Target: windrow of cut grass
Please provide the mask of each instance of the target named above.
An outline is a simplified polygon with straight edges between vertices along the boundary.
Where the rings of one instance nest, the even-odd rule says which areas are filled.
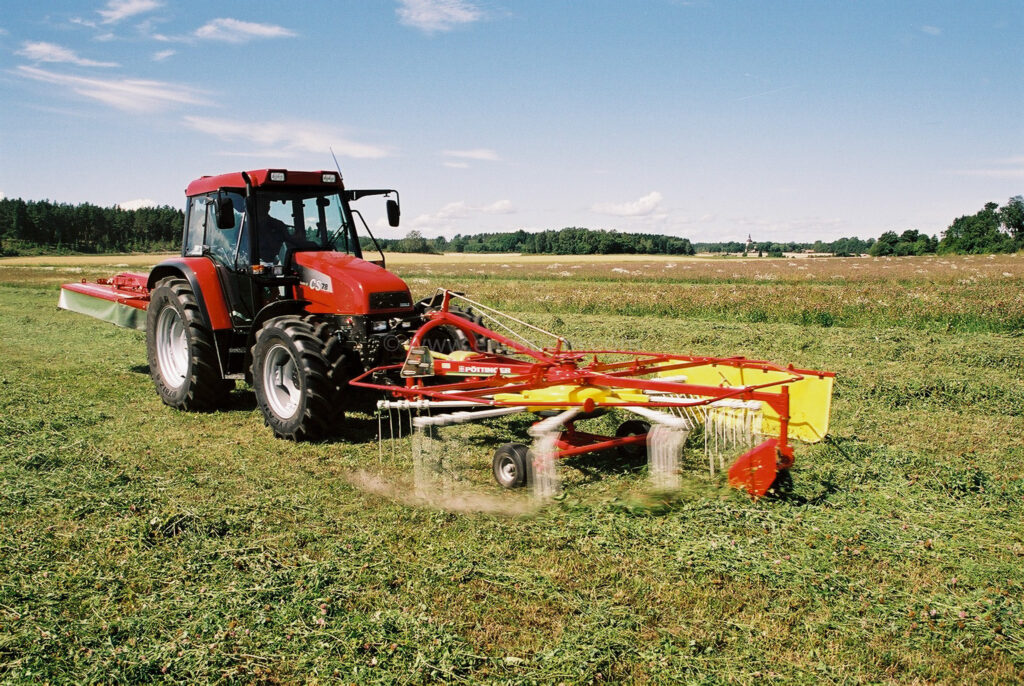
[[[1024,354],[1014,331],[920,331],[911,324],[834,327],[774,321],[543,311],[530,304],[550,279],[524,284],[517,314],[568,337],[579,347],[619,347],[755,357],[837,372],[831,442],[798,448],[792,488],[782,497],[754,502],[708,475],[699,444],[687,448],[682,491],[669,495],[647,491],[643,463],[586,457],[561,464],[566,495],[550,507],[518,517],[408,506],[411,442],[406,436],[378,447],[376,418],[353,414],[335,441],[304,445],[275,440],[264,427],[250,389],[240,385],[222,413],[180,413],[160,405],[147,375],[144,336],[54,308],[61,273],[0,270],[0,484],[0,680],[11,683],[80,682],[599,683],[1015,683],[1024,680],[1024,420],[1021,412]],[[526,417],[446,430],[459,493],[522,505],[519,495],[503,492],[490,479],[490,455],[501,442],[525,437]],[[469,281],[468,295],[496,305],[484,289],[496,279]],[[443,276],[414,286],[419,296],[450,282]],[[609,292],[631,288],[625,280],[608,282]],[[616,423],[611,415],[592,420],[603,429]],[[369,477],[388,488],[366,488]]]

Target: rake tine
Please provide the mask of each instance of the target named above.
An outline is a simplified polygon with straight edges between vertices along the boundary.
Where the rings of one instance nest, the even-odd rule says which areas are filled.
[[[391,436],[391,442],[392,460],[396,460],[395,447],[395,435],[393,414],[393,410],[389,407],[388,411],[389,419],[389,425]]]

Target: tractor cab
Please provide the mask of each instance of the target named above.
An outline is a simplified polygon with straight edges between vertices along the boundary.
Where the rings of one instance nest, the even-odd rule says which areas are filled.
[[[215,265],[234,327],[248,327],[267,305],[280,300],[310,299],[300,290],[334,292],[333,282],[365,281],[368,273],[379,277],[370,281],[389,281],[383,288],[408,290],[403,285],[389,282],[401,281],[384,271],[383,253],[370,264],[376,266],[367,273],[356,225],[356,217],[376,248],[376,242],[361,215],[350,208],[350,202],[366,195],[398,195],[393,189],[347,191],[336,172],[309,172],[278,170],[260,170],[199,178],[188,186],[182,257],[208,257]],[[370,306],[366,288],[341,289],[346,295],[362,302],[333,301],[325,304],[338,313],[361,314]],[[400,212],[396,198],[387,200],[389,223],[397,227]],[[316,253],[298,258],[299,253]]]

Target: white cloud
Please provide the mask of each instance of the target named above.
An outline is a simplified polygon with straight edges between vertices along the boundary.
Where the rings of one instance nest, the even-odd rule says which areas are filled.
[[[447,157],[462,159],[485,161],[500,161],[500,158],[496,152],[490,149],[478,148],[479,149],[455,150],[445,150],[441,153]]]
[[[592,206],[591,210],[597,213],[618,216],[630,217],[650,215],[658,209],[663,199],[662,195],[656,191],[652,192],[634,201],[622,203],[599,203]]]
[[[432,214],[422,214],[412,219],[408,224],[412,229],[426,229],[434,231],[444,231],[454,229],[456,221],[483,214],[489,215],[506,214],[512,214],[516,212],[511,202],[506,199],[485,205],[471,205],[464,201],[459,201],[448,203]]]
[[[126,18],[157,9],[163,5],[157,0],[111,0],[106,4],[106,9],[97,11],[103,18],[102,23],[107,24],[118,22]]]
[[[941,28],[929,25],[924,25],[920,27],[921,31],[929,35],[936,36],[942,35],[942,30]]]
[[[1013,156],[984,162],[985,166],[976,168],[954,170],[955,174],[966,176],[990,178],[1011,179],[1024,178],[1024,156]]]
[[[467,0],[399,0],[399,7],[396,11],[402,24],[416,28],[428,34],[439,31],[448,31],[461,24],[467,24],[480,20],[483,16],[483,12],[471,2]]]
[[[453,219],[464,218],[471,214],[469,205],[464,201],[456,201],[445,205],[436,212],[432,214],[422,214],[413,219],[411,223],[414,227],[423,226],[432,226],[438,223],[446,223]]]
[[[515,212],[515,210],[512,205],[511,201],[506,199],[497,201],[489,205],[486,205],[480,208],[480,212],[487,214],[511,214]]]
[[[266,149],[258,149],[254,148],[249,150],[240,152],[226,151],[222,151],[215,154],[224,157],[251,158],[261,160],[268,160],[272,159],[289,160],[295,157],[294,153],[280,150]]]
[[[461,169],[465,169],[470,167],[469,163],[464,162],[446,161],[442,163],[445,167]]]
[[[163,50],[153,54],[152,59],[155,61],[163,61],[177,53],[175,50]]]
[[[68,18],[70,23],[79,25],[94,29],[98,28],[97,22],[90,20],[82,18],[77,17]]]
[[[243,43],[253,39],[293,37],[297,35],[294,31],[277,25],[248,22],[230,18],[218,18],[210,21],[196,30],[194,34],[197,38],[216,40],[231,43]]]
[[[159,206],[157,202],[146,197],[145,199],[136,199],[118,203],[117,207],[124,210],[135,210],[150,207],[154,207]]]
[[[247,145],[256,145],[274,150],[278,153],[311,152],[325,154],[331,147],[338,155],[362,159],[376,159],[386,157],[391,153],[384,147],[350,141],[341,130],[320,123],[304,121],[250,122],[217,118],[186,116],[183,121],[191,128],[229,142],[239,141]]]
[[[955,173],[966,176],[1009,179],[1019,179],[1024,178],[1024,167],[1019,168],[986,168],[958,170]]]
[[[35,62],[68,63],[85,67],[115,67],[120,65],[114,62],[101,62],[80,57],[72,50],[52,43],[44,42],[31,42],[27,41],[22,44],[22,48],[14,54],[25,57]]]
[[[79,95],[97,100],[118,109],[134,112],[155,112],[177,104],[205,104],[205,99],[200,97],[201,92],[179,84],[148,80],[115,78],[86,78],[57,73],[33,67],[20,66],[14,71],[23,77],[68,88]]]

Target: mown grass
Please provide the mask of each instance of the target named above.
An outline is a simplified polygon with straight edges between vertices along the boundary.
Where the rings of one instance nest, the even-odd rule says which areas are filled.
[[[837,371],[831,442],[799,449],[791,494],[753,502],[708,475],[698,448],[690,449],[683,491],[669,496],[647,492],[642,465],[592,459],[563,465],[566,496],[548,509],[516,517],[409,506],[401,496],[409,474],[409,439],[378,449],[376,419],[354,415],[339,440],[317,445],[276,441],[263,426],[250,391],[240,386],[229,411],[207,414],[177,413],[159,404],[146,372],[143,335],[54,309],[61,272],[0,269],[0,480],[0,678],[8,682],[489,682],[1010,683],[1024,679],[1024,357],[1019,330],[923,330],[899,317],[868,327],[863,319],[832,327],[771,319],[755,324],[712,313],[698,319],[623,315],[613,303],[679,295],[635,276],[586,284],[597,307],[584,314],[536,305],[534,298],[553,291],[542,278],[518,286],[514,280],[467,279],[469,293],[488,302],[514,303],[534,321],[586,345],[744,355]],[[495,486],[488,473],[492,448],[526,431],[525,419],[450,431],[465,491],[521,503]],[[464,269],[436,267],[418,292],[465,278]],[[782,308],[805,307],[811,292],[795,285],[780,294]],[[995,321],[1007,309],[981,300],[969,312]],[[365,489],[359,475],[366,472],[392,490]],[[890,298],[932,284],[890,285]],[[709,292],[685,284],[698,305]]]

